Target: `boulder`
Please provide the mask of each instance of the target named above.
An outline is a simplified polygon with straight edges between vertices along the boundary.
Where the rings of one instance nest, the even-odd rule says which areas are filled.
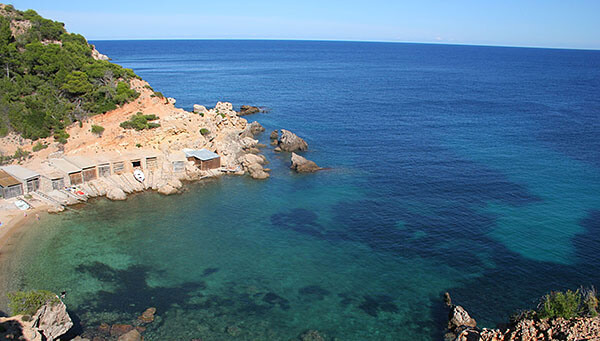
[[[114,337],[118,337],[128,333],[133,330],[135,329],[132,325],[124,324],[113,324],[110,330],[110,335]]]
[[[60,205],[52,205],[47,209],[48,213],[57,213],[61,212],[65,210],[64,206]]]
[[[33,317],[33,326],[36,326],[37,331],[43,335],[47,341],[52,341],[57,339],[68,331],[73,325],[73,323],[67,311],[65,304],[56,297],[56,301],[47,303],[40,308]]]
[[[173,105],[176,104],[176,100],[177,99],[171,97],[167,98],[168,103],[173,104]]]
[[[278,147],[283,151],[291,152],[296,151],[304,151],[308,149],[308,144],[301,138],[296,135],[290,131],[282,129],[281,137],[279,139]]]
[[[152,307],[149,307],[151,308],[147,308],[138,318],[138,321],[142,323],[150,323],[154,321],[154,315],[156,312],[156,308]]]
[[[448,328],[450,330],[456,330],[460,328],[467,327],[475,328],[477,324],[476,320],[471,317],[465,309],[461,306],[455,306],[450,309]]]
[[[113,200],[126,200],[126,195],[124,191],[120,188],[116,187],[109,189],[106,195],[108,199]]]
[[[158,192],[161,194],[165,195],[169,195],[176,194],[178,190],[169,184],[165,184],[160,187],[159,186]]]
[[[253,136],[261,133],[265,131],[265,129],[261,124],[256,121],[255,121],[250,124],[249,129]]]
[[[203,113],[203,114],[208,112],[208,111],[205,106],[196,104],[194,104],[193,107],[193,112],[196,113]]]
[[[117,340],[118,341],[142,341],[143,339],[142,334],[141,336],[140,332],[135,329],[132,330],[120,336]]]
[[[253,106],[247,105],[243,105],[242,104],[241,109],[238,114],[240,116],[249,115],[261,112],[260,108]]]
[[[278,140],[279,138],[279,134],[278,130],[275,130],[271,132],[270,137],[271,140]]]
[[[310,173],[315,172],[321,169],[316,163],[301,156],[295,153],[292,153],[291,160],[291,166],[290,168],[298,173]]]

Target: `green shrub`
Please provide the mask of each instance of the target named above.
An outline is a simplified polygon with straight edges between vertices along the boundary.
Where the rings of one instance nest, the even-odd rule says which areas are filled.
[[[543,297],[538,310],[539,316],[541,318],[557,318],[561,317],[567,319],[573,318],[580,315],[582,309],[580,308],[582,296],[579,290],[575,291],[568,290],[565,292],[552,292]]]
[[[141,148],[143,146],[139,143],[137,143],[136,146],[137,148]]]
[[[151,114],[149,115],[145,115],[140,112],[138,112],[130,118],[130,120],[120,123],[120,127],[127,129],[134,129],[138,131],[146,129],[151,129],[155,128],[160,127],[159,123],[149,122],[159,118],[155,115]]]
[[[37,152],[41,150],[45,149],[49,146],[45,144],[40,143],[42,142],[38,142],[32,147],[32,151],[35,152]]]
[[[587,316],[594,317],[598,316],[598,310],[597,312],[599,302],[597,296],[596,290],[593,286],[589,288],[580,288],[581,295],[583,303],[583,313]]]
[[[55,304],[59,302],[58,298],[53,292],[42,290],[34,290],[30,291],[21,291],[10,293],[8,294],[9,302],[9,307],[14,315],[34,315],[40,307],[47,303]]]
[[[13,159],[22,159],[26,157],[31,153],[29,152],[24,150],[19,147],[18,147],[13,156]]]
[[[201,135],[205,136],[210,134],[210,131],[206,128],[201,128],[200,131]]]
[[[155,91],[151,97],[158,97],[162,99],[163,97],[164,99],[164,96],[161,92],[157,92]]]
[[[226,115],[223,113],[218,114],[223,118],[225,118]]]
[[[62,129],[60,130],[56,130],[54,134],[54,138],[60,143],[62,144],[66,144],[67,143],[67,139],[71,136],[64,130]]]
[[[94,125],[94,123],[91,127],[91,132],[95,134],[100,135],[104,132],[105,128],[99,125]]]

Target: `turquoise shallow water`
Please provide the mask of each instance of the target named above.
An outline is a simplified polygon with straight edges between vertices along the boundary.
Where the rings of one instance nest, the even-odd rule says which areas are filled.
[[[251,116],[269,129],[288,128],[306,138],[311,148],[305,156],[333,169],[312,175],[295,175],[288,170],[289,155],[264,151],[274,172],[267,182],[232,176],[189,186],[184,194],[168,198],[147,192],[118,203],[98,200],[72,211],[47,217],[18,237],[19,247],[4,268],[2,281],[9,290],[32,287],[69,292],[66,302],[88,334],[101,323],[130,322],[148,306],[157,306],[157,319],[144,334],[147,340],[290,340],[309,328],[343,340],[439,340],[445,324],[441,295],[450,290],[455,302],[466,306],[483,326],[493,326],[518,308],[531,308],[546,291],[595,284],[600,280],[600,99],[600,52],[582,51],[400,44],[248,41],[99,41],[94,44],[118,63],[131,68],[167,96],[176,97],[177,105],[190,110],[194,102],[210,106],[218,100],[268,106],[270,113]],[[235,338],[225,331],[233,325],[240,328]]]

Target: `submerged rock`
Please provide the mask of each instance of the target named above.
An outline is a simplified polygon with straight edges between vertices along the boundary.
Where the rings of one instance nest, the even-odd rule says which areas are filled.
[[[142,341],[143,339],[142,335],[135,329],[132,330],[124,334],[117,339],[117,341]]]
[[[279,134],[278,130],[275,130],[271,132],[270,137],[271,140],[278,140],[279,138]]]
[[[316,330],[308,330],[299,336],[299,340],[302,341],[325,341],[324,337],[320,335],[320,333]]]
[[[301,156],[295,153],[292,153],[291,160],[291,166],[290,168],[298,173],[310,173],[315,172],[321,169],[316,163]]]
[[[281,132],[281,136],[278,141],[278,146],[280,150],[289,152],[298,151],[304,151],[308,149],[308,145],[303,139],[299,137],[295,134],[290,131],[282,129]]]
[[[132,325],[126,324],[113,324],[110,330],[110,335],[114,337],[122,336],[123,335],[135,329]]]
[[[150,323],[154,321],[154,315],[156,312],[156,308],[152,307],[151,307],[147,309],[138,317],[138,321],[142,323]]]

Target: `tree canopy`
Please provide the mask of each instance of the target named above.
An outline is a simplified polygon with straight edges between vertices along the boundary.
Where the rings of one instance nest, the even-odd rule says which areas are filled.
[[[103,60],[95,60],[92,56],[92,47],[83,36],[66,32],[62,23],[43,18],[33,10],[19,11],[10,6],[0,7],[0,135],[4,136],[11,131],[19,132],[24,138],[35,139],[59,135],[61,142],[66,142],[64,128],[74,121],[80,121],[91,115],[107,112],[138,97],[138,93],[130,88],[129,81],[136,76],[133,71]]]

